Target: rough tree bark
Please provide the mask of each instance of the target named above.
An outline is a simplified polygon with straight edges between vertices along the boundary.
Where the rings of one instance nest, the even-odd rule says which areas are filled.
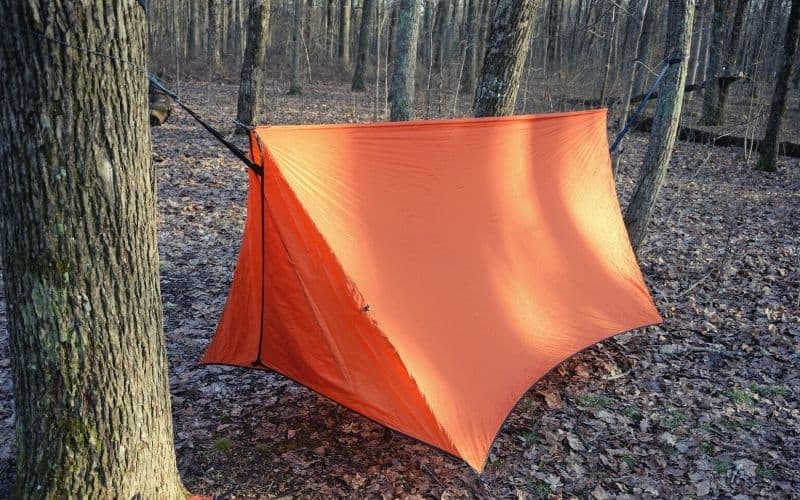
[[[475,117],[488,116],[503,116],[513,114],[523,66],[526,59],[532,28],[533,13],[537,0],[498,0],[487,41],[483,65],[473,101],[473,113]]]
[[[364,81],[364,77],[366,69],[366,57],[369,49],[370,37],[370,33],[372,30],[374,15],[375,0],[363,0],[362,11],[356,57],[356,64],[352,81],[351,90],[359,92],[367,91]]]
[[[0,102],[0,162],[0,251],[4,273],[16,413],[17,450],[15,498],[136,498],[185,499],[187,495],[179,478],[175,460],[159,280],[155,203],[155,172],[151,163],[145,74],[136,68],[145,66],[145,13],[137,1],[0,0],[5,22],[26,31],[0,30]],[[131,66],[45,41],[30,32],[38,32],[132,62]]]
[[[350,66],[350,36],[351,0],[340,0],[339,19],[338,57],[342,62],[345,67]]]
[[[294,0],[294,11],[292,35],[291,70],[289,95],[298,95],[302,94],[301,76],[300,73],[302,46],[302,35],[304,11],[304,0]]]
[[[393,56],[393,64],[390,93],[391,113],[389,118],[393,121],[404,121],[413,118],[417,47],[419,32],[419,15],[420,9],[419,0],[400,0],[397,16],[396,38]]]
[[[270,0],[249,0],[249,8],[245,54],[242,65],[237,107],[237,133],[247,133],[247,127],[255,126],[261,113],[264,73],[264,63],[266,52],[267,34],[269,30]]]
[[[783,116],[785,112],[789,81],[798,43],[798,33],[800,29],[800,0],[792,0],[787,29],[784,39],[783,62],[776,79],[769,116],[762,145],[762,149],[757,169],[772,172],[776,171],[778,148]]]
[[[681,58],[680,62],[670,66],[664,78],[654,117],[654,125],[640,174],[633,194],[625,213],[625,221],[633,248],[638,249],[643,241],[671,156],[679,125],[691,42],[691,32],[695,7],[695,0],[669,0],[668,8],[667,45],[665,58]]]
[[[724,62],[726,30],[725,22],[730,6],[729,0],[714,0],[710,43],[711,43],[708,67],[708,78],[714,78],[721,75]],[[716,126],[721,124],[721,117],[719,111],[719,86],[712,85],[705,89],[703,99],[703,106],[701,122],[703,125]]]

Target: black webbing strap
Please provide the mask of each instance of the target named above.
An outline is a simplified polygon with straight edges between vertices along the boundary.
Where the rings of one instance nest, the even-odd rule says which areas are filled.
[[[150,73],[147,73],[148,80],[161,91],[170,97],[183,109],[221,143],[229,149],[233,154],[250,168],[257,175],[262,175],[263,169],[249,158],[247,154],[225,138],[220,132],[209,125],[198,115],[186,105],[178,98],[177,94],[166,88],[159,80],[159,79]]]

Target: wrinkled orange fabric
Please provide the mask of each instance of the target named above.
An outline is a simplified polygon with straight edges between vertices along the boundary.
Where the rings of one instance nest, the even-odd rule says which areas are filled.
[[[610,168],[605,109],[581,112],[496,118],[347,125],[272,126],[255,128],[251,136],[251,155],[264,169],[263,181],[251,172],[246,230],[227,304],[203,362],[273,369],[376,421],[464,459],[476,470],[482,469],[495,436],[512,408],[529,387],[565,358],[611,335],[662,321],[644,283],[622,221]]]

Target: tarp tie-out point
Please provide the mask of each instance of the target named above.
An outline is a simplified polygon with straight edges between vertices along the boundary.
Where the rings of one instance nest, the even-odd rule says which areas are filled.
[[[610,166],[605,109],[578,112],[514,117],[344,125],[269,126],[251,130],[251,157],[264,170],[261,177],[250,171],[247,217],[241,250],[225,310],[202,362],[270,368],[382,424],[456,455],[481,471],[493,441],[508,414],[533,383],[569,356],[609,336],[661,321],[642,278],[621,217]]]

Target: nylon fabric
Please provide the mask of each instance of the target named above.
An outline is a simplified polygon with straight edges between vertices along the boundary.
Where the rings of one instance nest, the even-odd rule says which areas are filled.
[[[251,144],[260,139],[266,157],[251,145],[253,160],[263,166],[264,209],[261,213],[261,177],[251,173],[245,236],[227,303],[215,335],[202,361],[250,367],[255,360],[374,420],[464,459],[481,471],[493,441],[509,412],[533,383],[569,356],[611,335],[662,321],[644,283],[626,234],[611,173],[605,109],[570,113],[492,118],[349,125],[263,126],[252,131]]]

